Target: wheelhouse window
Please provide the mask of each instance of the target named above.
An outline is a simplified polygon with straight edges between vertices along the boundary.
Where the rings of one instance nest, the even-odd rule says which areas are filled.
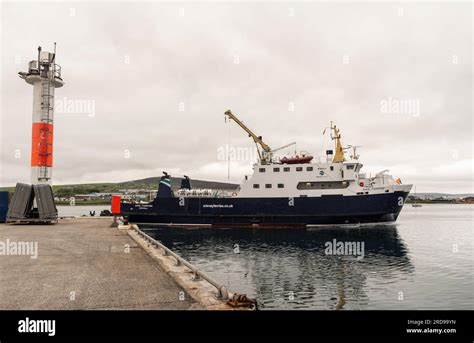
[[[278,186],[278,188],[284,188],[284,184],[279,183]]]
[[[257,189],[261,187],[260,186],[259,184],[253,184],[253,188]]]
[[[334,169],[334,167],[332,166],[330,166],[330,170],[333,171]]]
[[[259,172],[265,172],[265,168],[259,168]]]
[[[273,172],[280,172],[280,168],[278,167],[274,168],[273,167]]]
[[[299,190],[304,190],[325,189],[343,189],[348,187],[350,184],[346,181],[333,181],[323,182],[313,181],[308,181],[306,182],[299,182],[297,186],[298,191]]]
[[[286,172],[290,172],[290,167],[284,167],[283,171]]]
[[[265,184],[265,188],[269,189],[272,188],[272,184]]]
[[[349,170],[353,170],[354,169],[354,165],[352,164],[348,164],[347,166],[346,164],[346,169]]]
[[[312,167],[308,167],[307,166],[306,171],[313,171],[313,167],[311,166]]]
[[[303,168],[301,167],[296,167],[296,171],[299,172],[303,170]]]

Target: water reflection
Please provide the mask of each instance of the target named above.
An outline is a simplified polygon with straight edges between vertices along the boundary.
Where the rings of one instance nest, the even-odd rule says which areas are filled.
[[[303,230],[287,229],[197,229],[153,228],[149,233],[169,247],[207,272],[228,285],[231,290],[236,290],[257,298],[261,307],[269,309],[273,308],[284,309],[362,309],[367,308],[371,300],[366,289],[379,289],[378,293],[387,291],[391,283],[410,278],[414,268],[407,253],[407,249],[395,226],[375,226],[366,228],[350,228],[334,227]],[[326,246],[335,240],[339,242],[358,242],[364,244],[364,255],[362,259],[352,255],[327,255]]]

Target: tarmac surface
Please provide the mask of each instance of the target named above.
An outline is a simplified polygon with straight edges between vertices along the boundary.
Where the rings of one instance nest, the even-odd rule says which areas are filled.
[[[62,219],[56,225],[10,225],[0,224],[0,309],[36,310],[115,309],[181,310],[186,309],[203,309],[200,305],[185,293],[171,277],[165,273],[155,261],[124,232],[111,226],[112,218],[89,218]],[[30,255],[17,255],[14,248],[19,248],[19,242],[31,242],[30,251],[25,250],[27,245],[23,245],[23,252],[27,251]],[[37,258],[32,258],[35,254],[34,244],[37,244]]]

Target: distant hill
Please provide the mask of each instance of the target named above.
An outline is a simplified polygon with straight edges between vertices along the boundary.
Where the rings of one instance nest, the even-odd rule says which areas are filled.
[[[157,190],[160,177],[150,177],[150,178],[128,181],[115,184],[123,189],[134,189],[138,188],[149,189]],[[236,184],[219,182],[211,181],[199,180],[195,180],[191,179],[192,187],[195,188],[208,188],[212,189],[233,190],[239,186]],[[179,188],[181,183],[182,178],[176,177],[171,177],[172,188]]]
[[[418,193],[417,191],[416,196],[419,198],[432,199],[445,197],[448,198],[461,198],[470,197],[474,196],[474,194],[470,193],[455,194],[447,193]],[[415,195],[414,191],[410,192],[410,196],[415,196]]]
[[[53,185],[53,190],[56,196],[61,197],[70,197],[78,194],[101,193],[115,193],[120,190],[133,189],[157,190],[160,177],[152,177],[143,179],[114,183],[100,183],[80,184],[58,185]],[[237,184],[200,180],[195,180],[191,179],[192,188],[208,189],[235,190],[238,186]],[[182,178],[172,177],[172,187],[175,189],[179,188],[181,183]],[[2,187],[0,190],[7,191],[14,191],[14,187]]]

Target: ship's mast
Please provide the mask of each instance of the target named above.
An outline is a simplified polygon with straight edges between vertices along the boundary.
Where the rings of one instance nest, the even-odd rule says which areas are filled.
[[[331,122],[330,127],[333,133],[332,132],[331,137],[335,142],[335,153],[333,158],[332,163],[337,163],[344,162],[345,160],[344,153],[341,141],[341,137],[340,130]]]
[[[242,129],[248,133],[249,137],[251,137],[257,146],[257,150],[260,160],[262,164],[267,164],[271,163],[273,152],[271,148],[267,144],[262,141],[262,136],[258,136],[254,133],[235,116],[231,111],[232,110],[227,110],[224,114],[232,120],[236,122]],[[261,147],[262,151],[260,151],[259,146]]]
[[[357,160],[359,159],[359,155],[357,153],[357,148],[362,147],[360,146],[347,145],[349,146],[345,149],[352,149],[352,155],[349,157],[353,160]]]

